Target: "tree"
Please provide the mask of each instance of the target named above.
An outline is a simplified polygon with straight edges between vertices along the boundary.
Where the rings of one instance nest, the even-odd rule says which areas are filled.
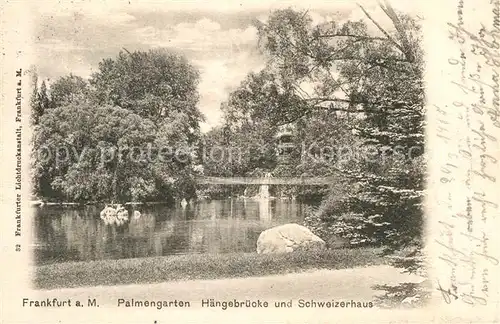
[[[50,108],[50,101],[47,88],[46,83],[45,81],[42,81],[39,94],[39,103],[41,107],[40,110],[44,112],[49,108]]]
[[[70,74],[70,75],[62,77],[52,84],[50,88],[50,106],[53,108],[58,107],[72,103],[83,102],[91,100],[91,92],[87,81],[81,77]]]
[[[278,85],[282,88],[293,92],[293,94],[303,99],[307,104],[300,107],[300,111],[293,111],[297,119],[316,109],[327,109],[337,111],[359,112],[364,110],[363,105],[378,103],[360,95],[360,88],[374,68],[397,71],[399,69],[414,69],[421,54],[417,44],[419,39],[407,33],[408,30],[417,31],[417,25],[408,17],[390,16],[396,27],[396,34],[392,35],[377,24],[385,37],[369,35],[366,24],[362,21],[354,22],[349,21],[340,26],[333,22],[328,22],[314,27],[306,12],[298,12],[291,9],[274,11],[267,23],[257,23],[261,49],[269,56],[268,65],[275,73]],[[289,107],[282,107],[284,115],[291,113]],[[310,85],[314,91],[306,91],[304,87]],[[397,43],[395,39],[401,39],[404,46]],[[388,5],[384,10],[388,12],[393,12]]]
[[[194,196],[194,185],[191,167],[193,162],[191,157],[184,158],[178,155],[188,151],[174,150],[168,151],[173,148],[182,147],[188,140],[186,133],[178,132],[179,126],[186,122],[178,115],[170,120],[165,120],[159,130],[153,122],[126,109],[110,106],[99,106],[88,103],[74,103],[49,110],[42,118],[35,136],[35,147],[47,149],[46,156],[39,156],[35,166],[37,180],[46,179],[49,186],[41,195],[72,201],[139,201],[155,199],[170,200],[177,197]]]
[[[161,50],[153,50],[148,52],[121,52],[116,59],[104,59],[99,66],[99,71],[95,73],[89,82],[81,77],[72,75],[62,77],[52,84],[48,92],[43,82],[40,95],[36,97],[36,103],[43,102],[44,114],[35,130],[35,147],[49,155],[37,154],[34,167],[40,195],[44,197],[77,201],[100,200],[113,200],[117,201],[159,199],[168,201],[174,198],[194,196],[193,164],[195,160],[191,151],[200,139],[199,123],[203,118],[196,105],[198,98],[197,87],[198,71],[191,66],[184,57]]]
[[[205,135],[203,143],[203,158],[204,174],[210,176],[232,177],[235,176],[264,176],[264,174],[273,170],[276,164],[275,148],[273,134],[269,132],[269,128],[266,123],[262,123],[257,126],[253,127],[246,124],[236,127],[226,124],[213,129]],[[209,191],[214,193],[227,195],[242,194],[246,186],[238,186],[224,187],[214,186]]]
[[[143,198],[153,195],[155,189],[153,175],[148,163],[132,150],[144,149],[154,140],[155,128],[151,122],[140,117],[125,109],[108,106],[96,106],[89,104],[69,105],[52,109],[42,117],[35,139],[35,147],[49,149],[50,158],[38,159],[36,166],[39,178],[44,176],[51,178],[51,187],[63,197],[72,201],[107,200],[122,201],[133,198]]]
[[[237,89],[230,94],[229,99],[223,110],[226,122],[234,126],[246,124],[253,126],[265,122],[274,127],[285,124],[296,119],[296,111],[302,111],[306,103],[294,91],[293,87],[283,83],[279,74],[270,67],[268,67],[257,73],[250,73]]]
[[[188,116],[185,112],[172,112],[161,122],[156,133],[154,144],[157,151],[153,150],[158,158],[153,160],[151,164],[159,187],[159,191],[171,196],[182,199],[183,198],[190,199],[196,197],[196,187],[194,166],[199,162],[197,155],[198,134],[190,126],[192,116]],[[195,137],[197,142],[192,142]]]
[[[33,90],[30,98],[31,116],[31,121],[33,125],[37,125],[41,116],[42,116],[44,112],[44,108],[40,101],[40,95],[38,89],[38,75],[36,71],[33,71],[31,77],[32,77],[31,81]]]
[[[349,120],[349,116],[343,116],[334,111],[322,109],[309,109],[308,103],[295,93],[294,87],[286,88],[281,81],[280,72],[269,65],[259,73],[250,73],[240,86],[231,93],[228,100],[222,107],[224,119],[224,126],[212,133],[215,143],[237,147],[241,158],[239,164],[225,165],[221,167],[214,163],[214,168],[208,167],[207,171],[219,167],[223,174],[216,174],[228,176],[236,175],[249,176],[261,176],[266,172],[271,172],[275,176],[287,177],[318,176],[330,176],[334,173],[332,169],[332,162],[320,161],[324,156],[319,159],[312,158],[308,148],[313,147],[330,150],[327,154],[332,155],[334,150],[352,140],[353,135],[347,128],[345,123]],[[281,126],[287,126],[288,122],[293,120],[293,129],[294,151],[287,154],[287,162],[281,161],[276,154],[278,149],[276,136],[280,131]],[[303,198],[310,197],[321,198],[325,193],[324,188],[299,188],[295,186],[279,186],[274,194]]]
[[[423,174],[422,159],[424,115],[424,97],[422,77],[423,64],[418,25],[409,17],[397,13],[387,4],[381,7],[393,23],[393,30],[387,31],[364,10],[368,19],[380,30],[381,36],[369,34],[365,22],[348,22],[339,27],[334,21],[313,27],[307,12],[297,12],[290,9],[274,11],[266,24],[258,24],[261,48],[269,57],[268,68],[276,77],[274,84],[289,97],[300,98],[297,105],[280,105],[276,114],[276,123],[298,121],[318,110],[343,113],[347,116],[356,116],[350,127],[358,136],[364,149],[370,149],[376,152],[375,159],[364,158],[341,169],[342,173],[349,179],[352,189],[349,194],[329,197],[319,212],[320,224],[333,232],[342,234],[350,239],[352,244],[384,244],[387,253],[412,248],[420,251],[422,240],[423,212],[421,206],[423,190]],[[404,266],[411,268],[418,259],[414,258]],[[394,153],[388,157],[381,153],[390,148]],[[338,169],[337,165],[331,164],[329,168]],[[407,158],[410,151],[415,155],[411,158]],[[313,91],[305,91],[306,85]]]
[[[207,171],[226,176],[249,176],[264,172],[268,172],[274,169],[276,165],[275,151],[276,147],[275,135],[278,127],[272,123],[273,119],[269,117],[276,106],[287,104],[291,104],[284,95],[277,94],[277,89],[273,82],[275,77],[264,70],[258,73],[252,73],[230,94],[227,102],[222,104],[223,118],[223,125],[208,133],[205,139],[206,152],[210,153],[216,147],[224,150],[226,157],[221,162],[206,160]],[[211,154],[206,154],[208,158]]]
[[[189,122],[186,126],[194,130],[193,137],[198,136],[199,122],[204,118],[197,107],[199,96],[197,90],[199,79],[199,72],[189,63],[185,57],[163,50],[158,49],[145,52],[135,52],[121,51],[115,59],[106,59],[99,63],[99,71],[93,74],[90,83],[95,88],[97,103],[102,104],[110,104],[127,109],[144,118],[148,118],[157,125],[174,113],[183,113],[189,117]]]
[[[31,115],[31,121],[33,125],[37,125],[41,117],[44,113],[50,106],[50,100],[48,94],[47,87],[45,81],[42,81],[40,88],[38,88],[38,83],[39,81],[38,74],[35,68],[34,68],[31,74],[31,78],[32,92],[30,99]]]

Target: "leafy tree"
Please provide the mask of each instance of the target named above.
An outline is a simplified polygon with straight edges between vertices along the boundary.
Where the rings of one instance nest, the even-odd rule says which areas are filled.
[[[199,96],[197,90],[199,79],[199,72],[189,63],[185,57],[160,49],[143,52],[138,51],[134,52],[121,51],[115,59],[106,59],[99,63],[99,71],[94,74],[90,80],[91,85],[95,88],[97,103],[102,104],[110,104],[130,110],[141,117],[149,119],[157,124],[174,113],[183,113],[190,118],[188,126],[195,131],[199,130],[199,122],[204,118],[197,107]],[[200,135],[194,131],[193,135]]]
[[[47,88],[46,83],[45,81],[42,81],[39,94],[39,101],[40,107],[41,105],[40,111],[45,112],[50,106],[50,101]]]
[[[277,92],[277,88],[274,83],[274,76],[264,71],[258,73],[250,73],[239,87],[230,94],[227,102],[222,105],[223,116],[224,120],[222,126],[208,133],[205,139],[205,164],[207,172],[222,176],[249,176],[272,171],[276,165],[276,143],[275,138],[277,127],[269,116],[275,107],[285,104],[291,104],[286,97]],[[220,149],[225,156],[220,163],[211,158],[214,153],[216,159],[220,160],[214,149]]]
[[[199,123],[203,118],[196,106],[198,98],[197,89],[198,73],[184,57],[161,50],[153,50],[148,52],[120,53],[116,59],[106,59],[101,62],[97,73],[88,81],[72,74],[61,78],[52,84],[48,92],[44,82],[38,96],[33,99],[45,112],[35,133],[35,147],[50,157],[38,154],[35,159],[35,177],[38,184],[38,193],[44,197],[83,201],[112,199],[116,201],[157,199],[168,200],[178,197],[194,197],[193,163],[195,159],[191,151],[200,139]],[[144,154],[140,159],[139,152]]]
[[[126,109],[109,106],[98,106],[88,103],[72,104],[52,109],[42,117],[35,139],[36,147],[50,149],[50,158],[39,158],[36,164],[37,179],[50,179],[50,188],[42,193],[72,201],[138,201],[152,199],[170,200],[175,197],[182,197],[188,194],[194,195],[193,180],[191,169],[191,160],[175,156],[176,152],[161,152],[163,148],[177,147],[187,140],[187,135],[176,131],[183,120],[178,117],[169,122],[165,120],[160,129],[149,120],[141,117]]]
[[[44,112],[44,108],[40,101],[40,95],[38,89],[38,75],[36,71],[33,71],[31,77],[32,77],[31,81],[33,90],[30,98],[31,116],[31,121],[33,125],[37,125],[41,116],[42,116]]]
[[[355,123],[349,117],[334,111],[322,110],[318,110],[310,112],[307,118],[302,118],[293,124],[296,125],[295,137],[295,147],[300,148],[300,157],[295,166],[295,171],[294,176],[305,177],[328,177],[332,178],[334,182],[341,182],[345,176],[343,170],[351,167],[357,162],[355,154],[357,148],[360,144],[360,140],[353,133],[351,129]],[[319,187],[304,187],[294,188],[298,197],[302,196],[308,200],[316,200],[325,198],[329,193],[337,196],[342,194],[341,186],[335,189],[333,184],[328,187],[323,186]]]
[[[357,134],[364,149],[369,148],[377,153],[372,157],[365,153],[361,160],[339,168],[351,183],[352,191],[344,195],[333,195],[319,211],[320,225],[349,238],[352,244],[383,244],[387,253],[412,247],[419,251],[421,246],[423,218],[421,203],[423,187],[423,175],[422,158],[424,115],[423,110],[424,102],[422,76],[423,64],[418,25],[409,17],[396,13],[389,5],[381,6],[393,24],[393,31],[386,31],[365,11],[368,19],[379,29],[382,36],[370,35],[364,22],[348,22],[339,27],[334,21],[314,27],[306,12],[298,12],[290,9],[274,11],[266,24],[258,24],[261,48],[269,56],[268,69],[275,77],[274,84],[290,98],[297,100],[297,105],[279,105],[273,116],[277,123],[297,121],[319,110],[341,113],[348,117],[353,118],[349,128]],[[389,156],[380,154],[390,148],[394,153]],[[339,169],[337,165],[332,164],[326,168]],[[408,159],[408,152],[413,152],[414,156]],[[314,90],[305,91],[306,85]]]
[[[158,191],[168,193],[174,197],[190,199],[196,197],[196,186],[194,166],[198,163],[197,150],[197,145],[200,141],[193,142],[193,139],[199,136],[191,126],[191,117],[184,112],[173,112],[166,117],[159,126],[155,136],[154,146],[158,151],[156,152],[158,159],[153,159],[152,165],[158,185],[161,189]]]
[[[50,101],[45,81],[43,80],[39,89],[38,84],[39,80],[36,68],[33,68],[31,75],[32,89],[32,93],[30,98],[31,118],[31,122],[34,127],[35,134],[37,131],[40,120],[50,106]],[[50,179],[46,173],[39,174],[37,178],[35,176],[40,171],[35,164],[32,170],[32,190],[35,195],[53,194],[50,184]],[[39,156],[36,148],[31,152],[32,156],[32,160],[31,163],[36,164],[36,161]]]
[[[309,155],[309,147],[313,146],[323,149],[330,149],[329,155],[335,154],[334,150],[343,144],[345,146],[353,136],[350,130],[346,129],[346,122],[351,118],[320,107],[310,108],[308,102],[295,93],[295,88],[283,86],[279,71],[268,65],[265,69],[257,73],[250,73],[236,90],[231,93],[227,102],[223,104],[222,109],[224,113],[224,126],[208,134],[208,138],[215,144],[236,147],[240,155],[239,163],[233,163],[229,165],[222,163],[206,164],[208,170],[224,176],[242,175],[249,176],[262,176],[264,172],[271,172],[276,176],[288,177],[295,176],[329,176],[333,174],[332,164],[333,160],[326,163]],[[290,121],[294,121],[292,125],[294,129],[293,134],[295,151],[290,152],[286,163],[280,161],[276,154],[278,150],[276,136],[281,126],[287,126]],[[277,195],[296,196],[300,198],[314,197],[319,198],[325,194],[325,189],[317,188],[299,188],[295,186],[281,186],[275,190]],[[215,171],[220,168],[220,172]]]
[[[53,108],[58,107],[72,103],[83,102],[87,100],[91,100],[91,93],[89,85],[87,81],[81,77],[72,74],[60,78],[50,86],[50,106]]]
[[[31,121],[33,125],[37,125],[42,115],[44,114],[45,110],[49,108],[50,104],[50,100],[48,94],[47,87],[45,81],[42,81],[40,88],[38,86],[39,79],[38,74],[34,67],[31,73],[31,77],[32,93],[30,97],[31,117]]]
[[[203,154],[202,152],[204,171],[204,175],[215,176],[229,177],[238,176],[262,176],[266,173],[272,171],[276,165],[275,146],[273,135],[270,131],[271,127],[267,127],[266,123],[259,124],[254,127],[246,123],[238,127],[231,127],[227,124],[213,129],[205,135],[203,143]],[[224,187],[216,186],[212,186],[209,191],[218,195],[222,195],[226,197],[229,195],[242,194],[246,187],[244,186],[228,186]],[[248,192],[249,195],[258,189],[252,188],[252,192]]]
[[[70,105],[52,109],[42,117],[38,131],[35,136],[35,145],[40,148],[44,147],[50,150],[51,157],[39,160],[37,164],[38,176],[50,175],[52,188],[65,198],[74,201],[105,200],[110,198],[116,201],[122,201],[127,199],[147,197],[154,193],[154,180],[147,162],[139,158],[138,153],[132,157],[132,148],[143,148],[154,140],[155,128],[151,122],[143,119],[129,111],[121,108],[106,106],[101,107],[88,104]]]
[[[230,94],[227,104],[223,106],[224,115],[227,123],[232,126],[240,126],[246,123],[250,126],[256,126],[264,122],[274,127],[286,124],[295,117],[292,112],[303,109],[305,102],[287,85],[282,83],[280,76],[270,68],[266,68],[258,73],[250,73],[237,89]]]

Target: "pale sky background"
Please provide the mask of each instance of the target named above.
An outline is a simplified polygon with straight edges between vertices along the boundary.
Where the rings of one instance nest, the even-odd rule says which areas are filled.
[[[320,2],[308,1],[301,4],[297,1],[242,1],[234,2],[214,1],[115,1],[87,1],[62,4],[57,1],[40,1],[37,10],[34,37],[36,64],[40,78],[52,80],[70,73],[87,78],[97,70],[98,64],[104,58],[115,57],[122,48],[132,51],[162,47],[183,53],[201,72],[199,88],[200,98],[199,107],[206,117],[207,122],[202,125],[202,131],[206,131],[219,123],[221,117],[220,104],[226,100],[230,91],[237,87],[249,72],[262,69],[265,61],[257,49],[257,30],[251,25],[254,18],[265,21],[272,9],[291,7],[298,9],[308,9],[315,23],[333,20],[341,21],[364,19],[364,15],[355,3],[360,3],[381,23],[389,21],[374,1],[368,0],[353,1],[341,0]],[[406,12],[417,13],[416,1],[399,0],[392,3],[395,8]]]

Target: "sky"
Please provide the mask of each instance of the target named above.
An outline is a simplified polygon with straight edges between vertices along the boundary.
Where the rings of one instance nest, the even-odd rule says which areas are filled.
[[[45,0],[39,2],[35,15],[37,19],[33,35],[37,70],[41,79],[54,80],[70,73],[87,78],[97,70],[98,64],[102,59],[115,57],[121,49],[125,48],[130,51],[163,47],[181,53],[200,71],[199,91],[200,95],[199,107],[207,121],[200,126],[203,132],[219,124],[221,117],[220,105],[250,72],[262,70],[266,61],[257,48],[257,31],[252,23],[256,18],[264,22],[273,9],[284,8],[307,9],[315,24],[331,20],[342,21],[363,19],[364,15],[356,4],[360,4],[383,23],[386,18],[375,2],[370,0],[351,1],[345,0],[316,2],[308,1],[227,1],[138,1],[91,0],[66,2]],[[419,12],[413,0],[397,0],[392,6],[406,12]]]

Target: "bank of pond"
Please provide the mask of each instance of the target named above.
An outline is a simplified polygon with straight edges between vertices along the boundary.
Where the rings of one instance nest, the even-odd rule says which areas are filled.
[[[297,251],[290,253],[269,254],[243,253],[197,254],[174,255],[167,257],[156,257],[115,260],[103,260],[95,261],[54,263],[35,267],[34,286],[38,289],[51,289],[93,286],[98,286],[157,283],[171,281],[215,279],[246,277],[256,277],[300,272],[319,269],[343,269],[385,264],[387,260],[379,256],[379,249],[365,248],[345,249],[328,249],[314,252],[308,251]]]

